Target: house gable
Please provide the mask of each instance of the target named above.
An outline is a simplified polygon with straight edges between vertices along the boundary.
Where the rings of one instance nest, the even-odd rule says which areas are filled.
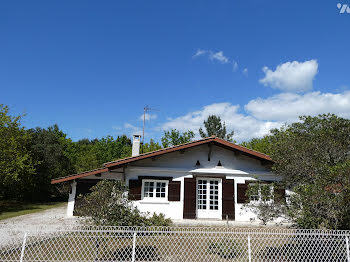
[[[221,165],[235,165],[235,159],[240,159],[249,166],[253,165],[262,171],[266,170],[266,166],[270,166],[274,163],[269,156],[229,142],[216,137],[210,137],[204,139],[184,144],[163,149],[147,153],[132,157],[122,159],[107,163],[105,163],[103,168],[98,169],[51,180],[51,183],[54,184],[99,174],[121,168],[129,165],[136,166],[148,165],[149,166],[156,166],[179,167],[179,164],[186,166],[184,167],[196,166],[197,160],[206,167],[213,167],[217,165],[216,161],[221,161]]]
[[[248,171],[252,170],[264,172],[270,171],[271,164],[264,160],[261,160],[224,147],[219,144],[211,146],[211,149],[207,144],[189,148],[183,151],[177,151],[162,155],[133,162],[128,165],[128,167],[153,167],[177,169],[191,170],[197,168],[214,168],[219,165],[229,169],[244,170]]]

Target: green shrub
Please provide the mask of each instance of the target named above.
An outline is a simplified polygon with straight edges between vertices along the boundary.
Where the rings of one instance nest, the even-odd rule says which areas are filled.
[[[159,261],[160,259],[158,255],[158,251],[156,247],[152,246],[136,246],[135,249],[135,261]],[[112,253],[113,254],[108,257],[108,256],[104,258],[104,261],[131,261],[132,259],[132,247],[124,247],[118,249]]]
[[[225,259],[232,259],[237,257],[241,252],[241,244],[235,240],[229,239],[219,239],[221,240],[211,241],[208,246],[208,253],[213,254],[215,254]]]
[[[311,237],[308,239],[300,239],[294,240],[281,246],[268,246],[259,252],[259,257],[265,261],[288,261],[292,262],[315,261],[323,262],[334,261],[346,261],[346,250],[338,247],[340,247],[343,245],[343,241],[334,239],[330,240],[329,238],[320,236],[318,239]],[[318,246],[322,252],[314,253]],[[330,241],[334,242],[332,245]],[[309,258],[308,261],[304,259]]]
[[[152,214],[148,213],[144,214],[139,211],[127,197],[127,189],[124,184],[119,181],[111,181],[103,180],[91,188],[91,193],[84,196],[78,196],[77,203],[75,211],[75,215],[87,217],[87,221],[96,225],[117,226],[168,226],[173,222],[169,219],[166,219],[163,214]]]

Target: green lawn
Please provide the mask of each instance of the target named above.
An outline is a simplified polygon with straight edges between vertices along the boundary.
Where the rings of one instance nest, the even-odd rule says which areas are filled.
[[[52,208],[63,206],[67,202],[59,202],[37,203],[31,203],[15,201],[0,201],[0,220],[6,219],[22,215],[34,213],[38,212]]]

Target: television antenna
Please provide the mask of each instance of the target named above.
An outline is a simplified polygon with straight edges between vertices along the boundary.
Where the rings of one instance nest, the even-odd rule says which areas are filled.
[[[146,113],[150,111],[159,111],[159,110],[151,108],[147,105],[144,108],[143,123],[142,139],[142,153],[144,153],[144,138],[145,136],[144,137],[145,127],[146,117]]]

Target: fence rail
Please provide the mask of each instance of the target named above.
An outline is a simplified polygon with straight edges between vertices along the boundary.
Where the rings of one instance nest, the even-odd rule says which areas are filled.
[[[263,228],[265,229],[222,227],[98,227],[74,226],[66,227],[42,226],[18,226],[0,225],[0,261],[110,261],[224,261],[274,261],[278,262],[301,261],[339,261],[350,262],[349,245],[350,231],[335,231],[280,229]]]

